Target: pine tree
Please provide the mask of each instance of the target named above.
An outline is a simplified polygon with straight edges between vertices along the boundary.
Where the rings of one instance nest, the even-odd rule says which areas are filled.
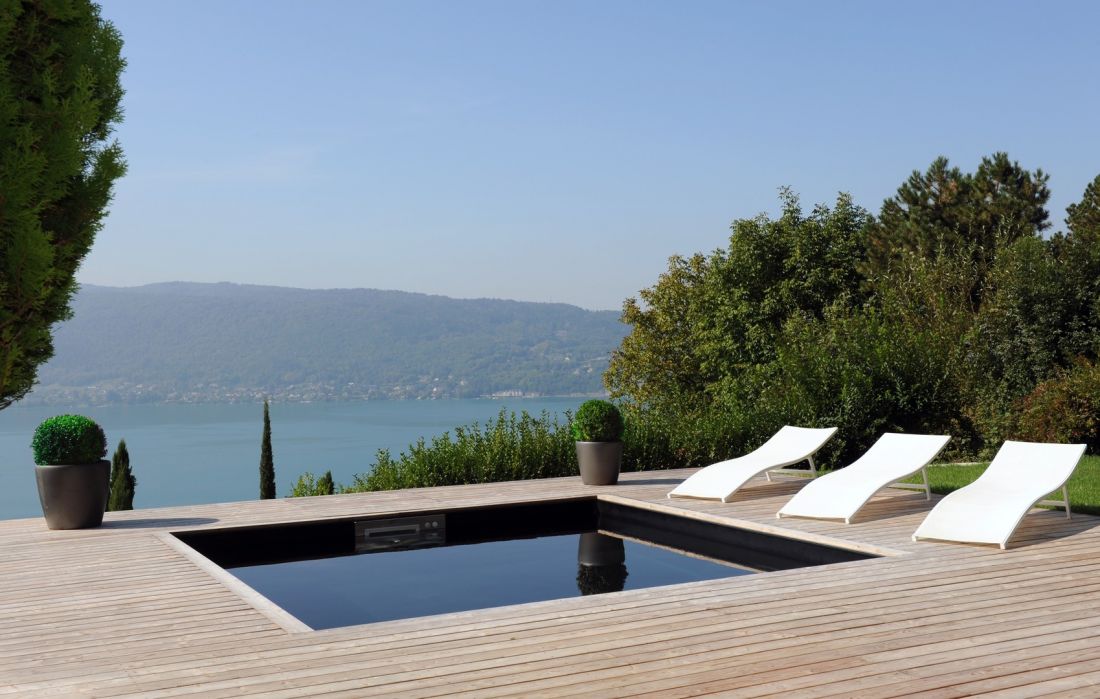
[[[1050,226],[1046,206],[1049,199],[1048,176],[1040,169],[1029,172],[1002,152],[983,158],[976,172],[971,174],[951,166],[945,157],[936,158],[926,172],[914,171],[893,197],[884,201],[878,219],[868,230],[868,261],[863,267],[864,274],[873,279],[886,274],[905,253],[915,252],[931,257],[941,251],[950,254],[966,253],[973,256],[978,282],[974,290],[975,300],[981,295],[981,283],[992,267],[998,249],[1022,237],[1036,237]]]
[[[1087,185],[1081,202],[1070,204],[1067,208],[1066,224],[1072,233],[1081,236],[1090,235],[1095,239],[1100,238],[1100,174]]]
[[[271,439],[271,431],[268,401],[265,399],[263,409],[263,428],[260,463],[260,499],[274,499],[276,495],[275,475]]]
[[[1080,201],[1067,206],[1067,232],[1056,234],[1050,240],[1057,262],[1057,274],[1062,283],[1062,299],[1065,304],[1066,314],[1059,328],[1060,336],[1054,340],[1066,357],[1080,356],[1095,359],[1100,351],[1100,291],[1100,176],[1096,176],[1087,186]],[[1048,316],[1051,309],[1043,307],[1041,313]]]
[[[72,314],[69,305],[77,286],[74,276],[102,225],[115,181],[126,171],[121,149],[113,137],[114,126],[121,121],[122,40],[116,29],[100,16],[99,7],[88,0],[21,1],[9,0],[0,4],[0,409],[23,397],[35,383],[39,366],[53,355],[52,327]]]
[[[107,510],[111,511],[132,510],[137,481],[131,470],[128,451],[125,440],[121,440],[112,458],[112,463],[110,481],[110,491]]]

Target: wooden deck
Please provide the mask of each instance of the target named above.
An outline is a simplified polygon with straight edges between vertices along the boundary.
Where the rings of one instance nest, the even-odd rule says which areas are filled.
[[[40,518],[0,522],[0,696],[368,697],[624,696],[945,697],[1100,697],[1100,519],[1043,510],[1029,515],[1008,549],[909,541],[929,506],[921,494],[896,490],[878,498],[850,525],[773,517],[795,486],[791,481],[753,483],[729,504],[664,499],[664,493],[689,472],[627,474],[619,487],[587,488],[577,478],[111,513],[102,529],[50,533]],[[195,528],[294,521],[592,495],[886,555],[882,559],[314,632],[190,556],[166,532]]]

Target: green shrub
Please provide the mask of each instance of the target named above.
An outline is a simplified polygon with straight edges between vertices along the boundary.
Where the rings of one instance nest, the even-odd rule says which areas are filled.
[[[1078,365],[1056,377],[1039,383],[1032,392],[1016,403],[1012,413],[1009,434],[1012,438],[1030,441],[1072,443],[1085,443],[1094,454],[1100,445],[1100,366],[1082,360]]]
[[[503,411],[483,426],[477,423],[455,429],[431,439],[430,443],[422,438],[395,458],[387,449],[377,452],[375,463],[369,473],[356,475],[352,484],[341,489],[342,492],[358,492],[568,476],[576,475],[575,448],[567,425],[546,413],[536,417],[524,412],[519,415]]]
[[[567,412],[564,423],[546,413],[538,417],[501,411],[497,418],[483,425],[476,423],[455,429],[429,440],[421,439],[395,457],[387,450],[380,450],[368,472],[354,476],[353,484],[339,488],[340,492],[359,492],[569,476],[576,476],[576,460],[571,417]],[[625,415],[623,472],[701,466],[742,453],[745,446],[757,446],[772,433],[747,431],[739,419],[757,414],[718,411],[702,414],[684,414],[632,409]],[[318,491],[319,479],[308,473],[301,477],[290,496],[324,494]]]
[[[301,497],[330,495],[335,494],[336,488],[332,476],[331,471],[326,471],[322,476],[317,477],[311,472],[306,472],[301,474],[288,497]]]
[[[572,435],[576,441],[593,442],[613,442],[621,440],[624,430],[624,423],[622,415],[616,405],[604,400],[594,399],[585,402],[579,408],[571,423]]]
[[[360,492],[557,477],[576,476],[573,422],[567,413],[565,422],[544,412],[540,417],[501,411],[497,418],[483,425],[476,423],[460,427],[429,440],[421,439],[396,456],[387,450],[380,450],[366,473],[356,475],[351,485],[338,487],[339,493]],[[782,415],[771,408],[754,410],[727,404],[693,412],[630,408],[623,416],[623,472],[703,466],[747,452],[766,441],[787,419],[799,425],[798,415]],[[290,496],[325,494],[321,480],[306,472],[302,476]]]
[[[31,445],[35,462],[39,465],[86,464],[96,462],[104,458],[107,452],[106,437],[101,427],[95,422],[87,417],[76,415],[61,415],[45,419],[35,431]]]
[[[775,431],[760,430],[759,440],[754,425],[746,424],[762,414],[716,406],[692,412],[654,409],[626,409],[625,416],[623,471],[635,471],[703,466],[741,454],[748,445],[757,446]]]

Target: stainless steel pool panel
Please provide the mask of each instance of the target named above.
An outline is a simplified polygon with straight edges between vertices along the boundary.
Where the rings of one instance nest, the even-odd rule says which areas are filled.
[[[354,522],[355,540],[355,552],[359,553],[384,550],[413,548],[442,545],[446,544],[446,515],[441,513],[434,514],[386,519],[363,520]]]

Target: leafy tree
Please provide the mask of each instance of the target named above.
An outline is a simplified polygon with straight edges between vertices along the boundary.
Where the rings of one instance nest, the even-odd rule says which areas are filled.
[[[674,259],[655,286],[625,304],[623,319],[633,329],[613,356],[605,382],[613,396],[628,399],[631,451],[669,455],[685,465],[708,451],[734,453],[757,443],[785,422],[839,425],[842,432],[822,457],[826,463],[856,455],[885,430],[950,432],[956,452],[976,454],[1013,433],[1024,397],[1083,362],[1093,367],[1100,353],[1100,177],[1088,186],[1081,201],[1068,209],[1068,232],[1044,239],[1041,233],[1049,227],[1047,177],[1041,170],[1027,171],[1002,152],[983,158],[975,173],[965,173],[940,157],[924,172],[915,171],[884,204],[876,221],[842,196],[832,210],[820,207],[805,217],[790,191],[783,191],[784,212],[776,221],[763,217],[735,222],[728,250]],[[682,450],[686,438],[700,442],[706,449]],[[1074,378],[1073,396],[1084,395],[1083,383]],[[1043,398],[1059,395],[1048,387]]]
[[[734,221],[728,249],[689,258],[674,257],[655,286],[640,292],[641,302],[633,298],[625,301],[622,320],[633,328],[613,355],[604,381],[613,396],[625,398],[636,405],[699,406],[713,399],[721,386],[741,380],[775,359],[777,335],[790,317],[821,317],[825,309],[840,298],[851,305],[861,299],[861,278],[857,269],[864,260],[864,232],[871,218],[845,194],[839,195],[833,209],[819,204],[807,217],[793,191],[782,189],[783,214],[775,221],[765,216]]]
[[[1068,207],[1067,232],[1054,234],[1048,241],[1030,235],[1002,245],[985,283],[985,299],[977,313],[972,336],[973,377],[967,388],[969,411],[990,445],[1019,432],[1015,419],[1023,400],[1039,385],[1045,385],[1081,363],[1096,361],[1100,348],[1100,177],[1088,186],[1081,201]]]
[[[132,473],[127,446],[125,440],[121,440],[112,458],[110,481],[110,491],[107,510],[112,511],[132,510],[137,481]]]
[[[23,397],[36,382],[37,367],[53,355],[51,325],[70,316],[69,302],[76,288],[74,275],[100,230],[115,180],[126,172],[121,147],[111,138],[115,125],[122,119],[120,76],[126,64],[120,54],[122,42],[117,30],[100,16],[99,7],[87,0],[7,0],[0,15],[0,409]]]
[[[1067,207],[1067,233],[1054,235],[1049,242],[1064,289],[1065,302],[1063,333],[1066,339],[1065,351],[1072,356],[1082,355],[1095,359],[1100,351],[1100,175],[1086,187],[1081,201]]]
[[[271,428],[269,410],[269,402],[265,400],[263,406],[263,426],[259,472],[260,476],[260,499],[272,499],[276,497],[275,475],[271,439]]]
[[[920,432],[947,432],[954,435],[953,446],[970,446],[971,429],[962,416],[963,401],[959,388],[969,371],[970,358],[965,340],[974,323],[970,297],[975,271],[969,256],[907,254],[898,261],[891,284],[884,284],[859,307],[836,303],[820,318],[793,318],[777,339],[778,359],[766,368],[765,386],[735,409],[760,415],[764,431],[771,433],[785,422],[840,427],[839,433],[821,456],[821,463],[846,463],[867,448],[885,431]]]
[[[677,256],[670,258],[668,271],[661,275],[654,287],[640,291],[640,302],[632,297],[624,303],[622,321],[633,328],[615,351],[603,380],[613,396],[629,398],[639,404],[679,402],[690,397],[703,395],[707,387],[719,379],[721,367],[708,358],[697,341],[699,335],[716,335],[715,313],[720,289],[716,270],[725,254],[717,250],[712,257],[697,254],[687,259]]]
[[[984,382],[1002,384],[1008,395],[1015,397],[1027,392],[1065,361],[1064,351],[1068,349],[1068,307],[1062,269],[1048,241],[1027,236],[1003,247],[987,279],[987,296],[978,313],[975,326],[975,349]]]

